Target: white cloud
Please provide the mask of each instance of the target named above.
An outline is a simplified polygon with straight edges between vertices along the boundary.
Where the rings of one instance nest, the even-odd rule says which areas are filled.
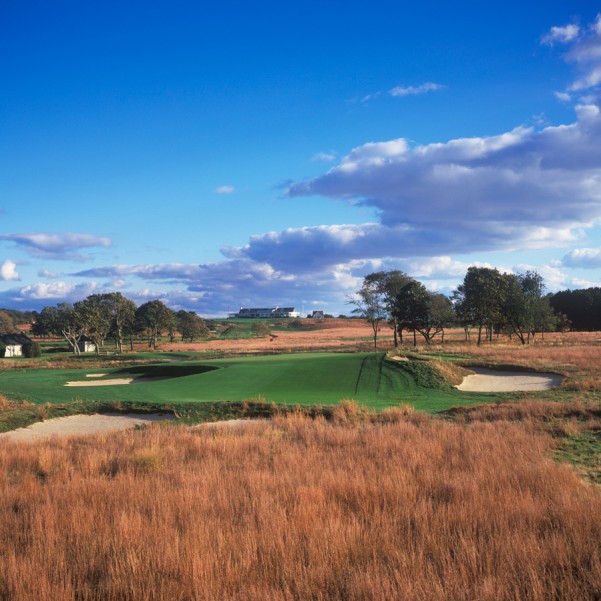
[[[215,191],[220,194],[230,194],[234,192],[235,191],[235,187],[230,185],[223,185],[218,187],[217,187]]]
[[[327,152],[321,151],[312,156],[312,160],[315,161],[319,161],[330,162],[334,161],[337,157],[337,154],[333,151],[331,151]]]
[[[31,284],[19,289],[20,296],[27,299],[48,301],[49,300],[65,300],[70,302],[74,302],[83,298],[91,294],[96,290],[97,286],[95,282],[90,282],[78,285],[71,284],[60,281],[59,282]]]
[[[433,91],[443,90],[446,86],[437,83],[427,82],[416,86],[396,86],[389,91],[389,94],[394,97],[403,97],[411,95],[418,95]]]
[[[580,32],[579,26],[575,24],[569,24],[565,26],[552,27],[548,33],[542,37],[542,43],[548,45],[553,45],[556,43],[567,43],[577,38]]]
[[[33,256],[59,260],[81,260],[85,257],[77,253],[80,249],[94,247],[109,247],[112,241],[108,238],[89,234],[69,233],[54,233],[38,232],[34,233],[0,234],[0,240],[11,241]]]
[[[601,248],[578,248],[569,252],[563,257],[562,264],[567,267],[574,268],[587,268],[592,269],[601,267]]]
[[[493,267],[490,263],[470,262],[468,263],[455,260],[448,256],[436,256],[426,259],[405,261],[400,263],[401,269],[413,277],[418,278],[452,279],[463,278],[468,268],[472,266],[485,267]]]
[[[42,277],[48,279],[56,279],[60,277],[61,277],[59,273],[52,272],[46,269],[42,269],[37,272],[37,276]]]
[[[10,260],[11,259],[6,259],[0,266],[0,280],[5,281],[12,281],[19,280],[20,276],[16,270],[16,263]]]
[[[571,125],[548,127],[540,131],[522,127],[496,136],[465,138],[411,148],[404,139],[366,144],[353,150],[325,174],[309,180],[294,183],[287,189],[287,196],[320,195],[362,204],[377,209],[381,223],[356,226],[324,226],[253,237],[243,252],[250,257],[270,257],[267,246],[285,257],[288,253],[287,242],[294,242],[291,250],[304,257],[301,240],[324,246],[324,237],[337,240],[325,246],[328,253],[344,244],[343,232],[356,238],[348,258],[377,256],[420,256],[498,249],[536,248],[565,245],[582,236],[582,230],[601,218],[601,115],[597,105],[577,106],[577,121]]]
[[[581,92],[597,88],[601,82],[601,15],[598,15],[594,23],[581,28],[574,24],[567,25],[562,27],[553,27],[542,39],[542,43],[549,45],[557,43],[569,44],[569,48],[564,57],[567,62],[575,65],[581,74],[568,87],[568,92]]]
[[[571,101],[572,99],[571,95],[565,92],[554,92],[555,97],[561,102],[567,103]]]

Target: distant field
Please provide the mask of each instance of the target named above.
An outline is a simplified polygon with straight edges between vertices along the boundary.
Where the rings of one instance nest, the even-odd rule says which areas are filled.
[[[433,368],[423,361],[394,362],[386,360],[384,353],[305,353],[176,363],[113,369],[14,369],[0,372],[0,392],[10,398],[38,403],[68,403],[75,400],[94,401],[133,401],[153,403],[172,403],[256,399],[300,405],[335,404],[344,399],[352,399],[376,409],[407,402],[418,409],[429,411],[444,409],[454,405],[467,405],[493,400],[498,396],[461,393],[447,385]],[[108,373],[102,379],[133,376],[151,378],[144,381],[114,386],[64,387],[67,381],[92,381],[86,374]]]

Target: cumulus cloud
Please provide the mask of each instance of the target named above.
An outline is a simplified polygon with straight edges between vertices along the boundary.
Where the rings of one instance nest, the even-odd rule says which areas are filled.
[[[230,194],[234,192],[235,191],[235,187],[230,185],[223,185],[218,187],[217,187],[215,191],[219,194]]]
[[[595,22],[582,28],[572,24],[561,27],[553,27],[542,39],[542,43],[549,45],[560,43],[568,45],[564,58],[567,62],[575,65],[581,74],[568,86],[568,92],[580,92],[597,88],[601,82],[601,14],[596,17]]]
[[[557,43],[567,43],[577,38],[579,34],[580,30],[579,26],[576,24],[569,24],[565,26],[557,26],[551,27],[550,31],[542,37],[542,43],[546,45],[553,45]]]
[[[89,234],[71,233],[49,233],[39,232],[35,233],[1,234],[0,240],[11,241],[33,256],[49,259],[64,260],[81,260],[86,258],[77,252],[84,248],[99,247],[109,247],[112,241],[108,238]]]
[[[20,276],[16,270],[16,263],[7,258],[0,266],[0,280],[5,281],[12,281],[19,280]]]
[[[250,257],[268,259],[276,250],[283,258],[290,250],[302,254],[302,241],[324,245],[323,252],[346,247],[351,256],[420,256],[499,249],[534,248],[564,245],[581,237],[584,229],[601,218],[601,113],[597,105],[577,106],[577,121],[571,124],[546,128],[540,131],[522,127],[495,136],[454,139],[447,142],[412,147],[403,139],[366,144],[354,149],[329,171],[315,178],[291,184],[285,194],[290,198],[316,194],[376,208],[381,222],[354,226],[324,226],[320,228],[304,228],[255,237],[239,251]]]
[[[389,91],[389,94],[394,97],[403,97],[413,95],[419,95],[434,91],[443,90],[445,86],[437,83],[427,82],[416,86],[396,86]]]
[[[577,248],[567,253],[562,260],[562,264],[567,267],[574,268],[584,268],[586,269],[601,268],[601,248]]]

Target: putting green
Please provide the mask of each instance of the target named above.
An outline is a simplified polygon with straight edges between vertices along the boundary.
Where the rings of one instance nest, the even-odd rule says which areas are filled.
[[[313,353],[266,356],[141,366],[111,370],[71,369],[67,370],[41,369],[6,370],[0,373],[0,392],[11,398],[39,403],[68,403],[75,400],[152,402],[175,404],[185,402],[262,399],[279,403],[308,405],[337,403],[344,399],[352,399],[377,409],[408,402],[419,409],[434,410],[492,400],[496,396],[462,393],[447,386],[430,366],[422,362],[397,362],[386,360],[384,353]],[[134,376],[133,383],[110,386],[89,386],[65,387],[66,382],[94,381]],[[105,376],[88,378],[101,373]]]

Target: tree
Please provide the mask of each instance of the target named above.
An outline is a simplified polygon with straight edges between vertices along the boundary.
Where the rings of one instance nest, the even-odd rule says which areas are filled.
[[[507,284],[503,314],[510,331],[516,335],[522,344],[529,344],[533,335],[543,327],[547,327],[551,318],[549,311],[548,300],[543,296],[544,288],[543,278],[535,271],[527,271],[526,273],[517,275],[508,274],[505,276]]]
[[[436,334],[440,332],[442,336],[442,342],[444,342],[444,328],[455,322],[455,314],[451,300],[446,296],[440,293],[430,293],[430,316],[436,330]]]
[[[450,300],[442,294],[429,292],[424,285],[413,279],[403,286],[395,299],[394,306],[395,317],[398,321],[399,326],[412,331],[414,346],[417,346],[417,333],[421,334],[429,345],[435,336],[444,331],[444,327],[454,318]]]
[[[137,308],[135,316],[137,328],[148,336],[148,347],[156,348],[158,339],[161,333],[168,327],[171,316],[171,311],[164,303],[159,300],[151,300]]]
[[[373,336],[374,349],[377,349],[377,338],[380,322],[386,318],[388,314],[384,294],[378,282],[371,281],[367,278],[365,278],[361,289],[356,293],[355,297],[350,299],[349,303],[355,306],[352,313],[366,319],[372,328]]]
[[[89,296],[82,301],[75,303],[74,308],[83,324],[87,335],[94,343],[97,355],[104,343],[104,342],[110,331],[113,324],[113,316],[110,303],[110,295],[106,294],[94,294]]]
[[[191,342],[196,338],[205,337],[209,337],[209,330],[204,320],[194,312],[190,311],[181,310],[176,313],[177,327],[183,342],[187,337]]]
[[[482,338],[482,330],[485,329],[488,339],[492,340],[493,330],[502,322],[503,314],[503,309],[506,305],[507,279],[496,269],[481,267],[469,267],[463,282],[453,293],[453,301],[457,315],[465,327],[472,325],[478,328],[478,340],[476,344],[480,345]]]
[[[40,312],[32,326],[31,331],[33,335],[42,337],[55,335],[60,336],[61,334],[58,322],[58,308],[51,306],[47,306]]]
[[[15,327],[13,318],[4,310],[0,310],[0,334],[4,334],[13,333],[17,331],[16,327]]]
[[[87,326],[79,310],[69,303],[59,303],[56,309],[54,327],[56,328],[55,332],[60,334],[68,341],[72,348],[74,353],[80,355],[79,343],[82,337],[87,331]]]
[[[251,328],[254,336],[257,337],[269,336],[270,332],[269,328],[266,323],[260,321],[253,323]]]
[[[389,324],[393,330],[394,338],[394,347],[397,348],[402,341],[402,328],[400,328],[395,315],[395,301],[401,289],[413,279],[400,270],[392,270],[390,271],[381,271],[370,274],[364,278],[364,283],[374,287],[380,294],[386,311]]]
[[[135,321],[136,306],[135,303],[118,292],[115,292],[104,295],[104,301],[111,316],[111,333],[115,339],[115,343],[119,353],[123,353],[123,342],[125,335],[133,330]]]
[[[556,313],[560,313],[564,315],[563,327],[567,326],[571,329],[577,331],[594,331],[601,330],[601,287],[592,287],[585,289],[560,291],[552,295],[549,300],[552,307]]]

